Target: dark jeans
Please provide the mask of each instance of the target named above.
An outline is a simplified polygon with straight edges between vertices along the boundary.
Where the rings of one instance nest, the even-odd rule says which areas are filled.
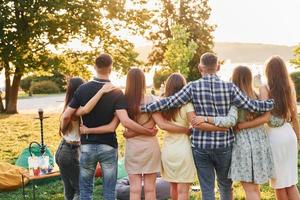
[[[232,181],[228,177],[228,172],[230,167],[231,161],[232,147],[223,148],[217,149],[202,149],[194,147],[192,148],[193,152],[194,160],[197,170],[198,178],[200,183],[202,194],[202,200],[215,200],[215,195],[214,191],[215,185],[215,175],[217,175],[217,181],[221,196],[221,200],[231,200],[232,192]]]
[[[62,140],[57,150],[55,158],[60,170],[61,177],[64,185],[64,195],[66,200],[78,200],[79,198],[79,146],[71,145],[67,144],[64,140]]]
[[[103,180],[103,200],[115,200],[116,198],[117,168],[118,170],[118,149],[108,145],[104,144],[81,144],[80,165],[80,180],[79,178],[80,186],[80,200],[91,200],[93,196],[93,187],[94,177],[96,166],[98,162],[100,163],[102,172]]]

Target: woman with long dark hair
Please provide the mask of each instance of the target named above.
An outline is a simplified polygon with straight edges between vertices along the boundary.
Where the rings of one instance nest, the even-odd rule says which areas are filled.
[[[297,109],[297,105],[295,88],[288,73],[287,68],[283,60],[278,56],[273,56],[266,62],[266,69],[267,85],[261,89],[264,96],[264,98],[271,98],[275,100],[275,107],[271,112],[271,116],[268,125],[268,129],[267,129],[274,158],[276,174],[276,178],[271,180],[271,185],[275,190],[277,200],[299,200],[300,198],[297,187],[298,177],[298,151],[297,147],[299,139],[299,127]]]
[[[79,199],[79,158],[80,136],[80,125],[81,123],[80,116],[89,113],[96,104],[103,94],[104,94],[116,88],[108,83],[83,107],[79,108],[76,112],[71,121],[68,125],[66,130],[62,131],[60,129],[60,134],[62,138],[61,142],[57,150],[55,158],[60,170],[61,177],[64,185],[64,195],[66,200],[75,200]],[[69,80],[66,92],[64,110],[66,109],[73,97],[75,92],[84,82],[81,78],[76,77]],[[112,129],[114,130],[119,123],[116,117],[111,123],[105,126],[99,127],[98,133],[103,133],[107,132]]]

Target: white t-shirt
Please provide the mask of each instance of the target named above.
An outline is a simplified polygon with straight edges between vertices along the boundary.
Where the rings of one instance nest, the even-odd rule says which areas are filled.
[[[76,142],[78,141],[79,143],[80,139],[80,135],[79,122],[80,124],[79,120],[73,121],[72,119],[69,125],[65,135],[62,136],[65,140],[71,142],[76,141]]]

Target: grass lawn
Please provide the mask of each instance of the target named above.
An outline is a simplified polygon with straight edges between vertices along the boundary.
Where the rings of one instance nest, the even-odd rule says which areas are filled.
[[[1,126],[0,133],[0,161],[6,161],[12,163],[14,163],[21,151],[28,146],[31,141],[40,141],[40,133],[39,120],[33,119],[37,115],[29,114],[20,114],[16,115],[0,115],[0,122]],[[54,154],[59,143],[60,139],[58,132],[58,128],[59,114],[51,114],[49,119],[45,119],[44,124],[45,142],[52,152]],[[62,183],[58,180],[54,180],[38,186],[37,191],[37,199],[53,200],[54,199],[63,200],[63,190]],[[22,192],[20,188],[19,190],[7,192],[0,192],[0,199],[11,200],[15,200],[22,199]],[[275,199],[273,190],[266,184],[261,187],[261,191],[262,199],[268,200]],[[234,196],[236,200],[245,199],[243,190],[239,183],[234,183]],[[118,130],[119,153],[120,157],[124,157],[124,140],[121,132],[123,127],[119,127]],[[99,180],[97,180],[95,185],[94,200],[101,199],[101,186]],[[200,199],[200,195],[199,192],[191,192],[191,199]],[[158,135],[160,143],[162,143],[163,133],[162,130]],[[27,195],[31,189],[31,184],[26,187]],[[194,184],[198,184],[196,181]]]

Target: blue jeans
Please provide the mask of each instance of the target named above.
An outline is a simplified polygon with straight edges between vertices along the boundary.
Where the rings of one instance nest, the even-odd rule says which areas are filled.
[[[114,148],[111,146],[104,144],[81,144],[80,167],[80,176],[79,180],[80,192],[80,200],[91,200],[93,197],[93,193],[94,177],[96,166],[98,162],[100,163],[103,177],[103,199],[108,200],[115,200],[116,194],[117,171],[118,159],[118,149]]]
[[[58,166],[59,166],[61,178],[63,182],[64,186],[64,199],[67,200],[78,200],[79,198],[79,146],[73,146],[66,143],[65,140],[62,140],[57,150],[55,159]]]
[[[217,181],[221,196],[221,200],[231,200],[232,194],[232,180],[228,178],[228,172],[230,167],[231,161],[232,147],[229,147],[217,149],[203,149],[192,147],[194,160],[197,170],[198,177],[202,193],[202,200],[215,200],[215,195],[214,191],[215,185],[215,175],[217,175]]]

